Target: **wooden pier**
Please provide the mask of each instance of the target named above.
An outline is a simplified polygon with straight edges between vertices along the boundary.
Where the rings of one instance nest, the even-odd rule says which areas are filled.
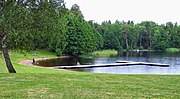
[[[123,61],[117,61],[116,63],[110,64],[102,64],[88,65],[83,65],[69,66],[57,66],[53,68],[58,69],[68,69],[83,68],[87,68],[102,67],[107,67],[120,66],[124,66],[139,65],[146,65],[153,66],[168,67],[169,65],[170,64],[165,64],[155,63],[151,63],[141,62],[137,62]]]
[[[124,61],[116,61],[116,63],[134,63],[139,65],[143,65],[156,66],[165,67],[169,67],[169,64],[153,63],[143,62],[138,62]]]

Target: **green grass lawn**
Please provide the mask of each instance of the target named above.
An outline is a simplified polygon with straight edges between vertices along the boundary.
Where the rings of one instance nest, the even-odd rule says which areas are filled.
[[[178,99],[180,96],[180,75],[125,75],[103,74],[87,73],[81,72],[77,72],[61,70],[53,70],[42,68],[36,68],[32,66],[25,66],[17,64],[20,61],[24,59],[28,59],[44,57],[55,57],[55,54],[44,51],[39,51],[39,55],[35,57],[33,55],[33,51],[25,56],[21,54],[15,53],[11,53],[11,56],[14,66],[18,73],[16,74],[8,74],[5,68],[4,62],[2,62],[2,56],[0,59],[1,64],[0,65],[0,79],[0,99],[39,99],[37,98],[46,99],[62,99],[60,98],[67,99],[119,99],[126,98],[124,99],[136,98],[140,99],[149,98],[160,99],[164,98],[169,99]]]

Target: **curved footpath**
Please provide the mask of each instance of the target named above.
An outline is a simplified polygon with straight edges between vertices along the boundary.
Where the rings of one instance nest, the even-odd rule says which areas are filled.
[[[31,66],[39,68],[43,68],[54,69],[53,67],[45,67],[34,65],[32,64],[33,60],[23,60],[18,63],[19,64],[27,66]],[[35,59],[36,61],[40,60],[51,59],[49,58],[39,58]]]
[[[33,60],[23,60],[18,63],[19,64],[27,66],[31,66],[41,68],[56,69],[53,67],[44,67],[31,64],[33,63]],[[44,58],[39,58],[35,59],[36,61],[49,59],[58,58],[70,58],[72,56],[61,56],[59,57]],[[55,70],[59,70],[61,69],[57,69]]]
[[[29,66],[33,66],[32,61],[33,60],[22,60],[24,61],[20,61],[18,64]]]

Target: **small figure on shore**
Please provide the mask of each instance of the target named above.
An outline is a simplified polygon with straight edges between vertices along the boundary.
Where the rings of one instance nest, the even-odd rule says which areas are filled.
[[[80,63],[81,62],[77,61],[77,65],[80,65]]]
[[[136,52],[139,52],[139,49],[136,49]]]
[[[32,63],[34,67],[35,64],[35,59],[33,57],[33,62]]]
[[[76,65],[81,65],[80,62],[80,57],[77,56],[76,59],[77,60]]]

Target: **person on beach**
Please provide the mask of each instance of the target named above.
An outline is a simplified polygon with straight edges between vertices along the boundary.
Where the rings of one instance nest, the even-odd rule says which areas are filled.
[[[33,62],[32,63],[34,67],[35,64],[35,59],[33,57]]]

